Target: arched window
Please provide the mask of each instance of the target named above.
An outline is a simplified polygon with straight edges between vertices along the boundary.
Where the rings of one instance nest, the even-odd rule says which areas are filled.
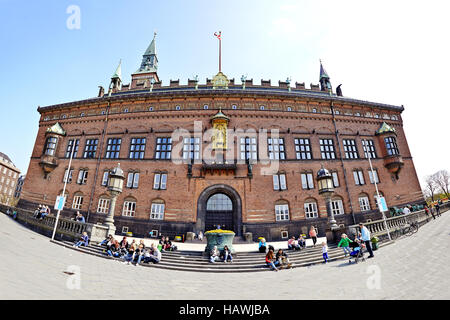
[[[276,221],[288,221],[289,219],[289,205],[287,201],[283,200],[280,200],[275,203],[275,213]]]
[[[233,205],[231,199],[226,195],[222,193],[216,193],[209,198],[207,202],[207,210],[210,211],[232,211],[233,209]]]
[[[109,212],[110,202],[110,198],[106,195],[101,195],[99,199],[97,211],[97,213],[107,214]]]
[[[83,194],[80,192],[76,192],[78,193],[75,193],[73,200],[72,208],[74,209],[81,210],[83,202]]]
[[[362,212],[370,211],[371,210],[370,205],[369,198],[367,194],[363,193],[361,195],[360,193],[358,200],[359,198],[359,203],[361,211]]]
[[[318,209],[317,202],[315,199],[309,198],[311,199],[306,199],[304,204],[305,218],[308,219],[314,218],[318,218]]]
[[[341,197],[337,196],[335,197],[333,197],[331,201],[331,209],[334,215],[340,215],[344,214],[344,210],[343,201]]]
[[[161,220],[165,219],[164,218],[164,215],[165,205],[164,201],[160,199],[155,199],[157,200],[153,200],[151,206],[150,219]]]
[[[136,200],[133,198],[126,198],[123,205],[122,215],[125,216],[133,217],[135,216],[136,208]]]

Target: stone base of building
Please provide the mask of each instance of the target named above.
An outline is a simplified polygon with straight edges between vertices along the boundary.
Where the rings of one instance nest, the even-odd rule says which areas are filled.
[[[300,234],[308,235],[310,227],[313,226],[318,230],[318,237],[326,237],[329,230],[329,225],[328,218],[316,218],[303,220],[272,223],[242,223],[242,230],[233,230],[236,234],[236,238],[241,238],[248,241],[248,234],[251,234],[252,240],[257,242],[259,237],[263,237],[268,241],[286,241],[293,236],[297,239]],[[152,238],[159,238],[162,236],[168,236],[172,239],[176,236],[181,236],[183,240],[188,232],[195,232],[196,228],[196,222],[175,222],[137,219],[133,217],[114,216],[116,231],[116,235],[127,235],[130,231],[134,237]],[[350,214],[346,214],[339,216],[335,216],[338,226],[340,226],[339,234],[345,232],[347,226],[376,220],[382,219],[381,213],[375,210],[369,212]],[[103,224],[107,214],[89,213],[80,211],[84,216],[87,222],[95,224]],[[18,203],[19,208],[31,210],[36,210],[39,204],[22,199]],[[72,209],[66,209],[61,212],[61,217],[71,219],[78,210]],[[386,218],[391,217],[387,213]]]

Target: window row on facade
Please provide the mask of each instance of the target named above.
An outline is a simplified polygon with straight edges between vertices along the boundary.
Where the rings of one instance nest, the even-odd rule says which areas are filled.
[[[69,139],[65,152],[65,158],[78,158],[91,159],[97,157],[99,138],[93,138],[91,139],[86,139],[84,147],[81,153],[79,151],[80,139]],[[258,139],[255,137],[242,137],[239,139],[238,152],[238,157],[242,160],[249,160],[254,161],[258,160]],[[267,153],[270,160],[286,160],[286,143],[285,138],[270,138],[267,138]],[[311,142],[309,138],[298,137],[293,139],[294,144],[295,158],[298,160],[309,160],[314,159]],[[192,137],[183,139],[182,154],[182,159],[200,159],[201,151],[201,140],[197,137]],[[157,137],[154,155],[154,159],[169,160],[172,158],[172,137]],[[134,137],[130,139],[130,145],[127,154],[128,159],[144,159],[146,151],[147,138],[143,137]],[[336,149],[333,139],[327,138],[321,138],[319,141],[320,159],[332,160],[337,158]],[[122,138],[107,138],[104,159],[119,159],[121,150]],[[356,140],[354,139],[342,139],[344,159],[359,159],[360,157]],[[374,142],[372,139],[361,139],[361,147],[364,154],[364,158],[377,158]],[[388,155],[398,155],[399,153],[397,142],[395,137],[391,136],[384,139]],[[54,137],[48,137],[45,144],[44,155],[55,156],[56,148],[58,138]]]
[[[315,173],[311,172],[304,172],[300,174],[301,180],[302,189],[307,190],[311,190],[315,188]],[[273,190],[280,191],[287,190],[287,179],[285,173],[278,173],[273,175]],[[355,185],[365,185],[364,170],[362,169],[354,169],[353,174]],[[371,184],[380,183],[377,169],[372,170],[370,169],[366,171],[368,172],[369,178]],[[337,171],[331,171],[332,176],[333,180],[333,185],[335,189],[340,186],[339,176]]]
[[[291,220],[289,201],[281,200],[277,200],[274,206],[275,221],[279,222]],[[150,208],[149,217],[152,220],[164,220],[165,208],[165,201],[161,199],[156,199],[152,201]],[[306,219],[312,219],[319,218],[318,202],[313,198],[309,198],[305,200],[303,207],[303,212]],[[121,215],[127,217],[136,217],[137,199],[130,197],[124,199],[122,206]],[[345,214],[343,199],[339,196],[336,196],[331,199],[331,209],[334,215],[341,215]],[[98,201],[96,212],[100,214],[107,214],[109,211],[111,199],[106,195],[101,195]],[[372,207],[369,200],[369,195],[363,193],[358,196],[359,207],[361,212],[366,212],[372,210]],[[84,195],[80,192],[76,192],[73,198],[71,209],[82,210],[83,207]],[[377,209],[377,194],[374,194],[373,203],[373,208]],[[232,204],[225,202],[221,206],[227,206],[226,210],[232,210]],[[208,208],[208,210],[214,210],[218,208]],[[216,201],[210,203],[217,205]],[[379,196],[382,196],[381,191]]]
[[[140,172],[136,171],[130,171],[126,173],[124,185],[128,188],[133,189],[137,189],[139,186]],[[167,172],[155,172],[153,182],[153,189],[160,190],[165,190],[167,186]],[[78,170],[78,174],[76,182],[77,184],[82,185],[87,184],[88,179],[89,175],[89,169],[82,168]],[[66,169],[63,178],[63,182],[71,183],[73,179],[74,169]],[[107,186],[108,184],[110,174],[110,170],[105,170],[102,177],[101,182],[101,186]]]

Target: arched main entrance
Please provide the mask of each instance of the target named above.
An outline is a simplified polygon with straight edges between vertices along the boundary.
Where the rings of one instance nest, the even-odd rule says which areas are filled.
[[[233,219],[233,205],[231,200],[226,194],[222,193],[214,193],[207,201],[206,207],[205,224],[205,231],[216,229],[218,225],[223,229],[230,230],[234,230]]]
[[[200,194],[197,207],[197,216],[196,231],[203,231],[203,232],[214,229],[219,225],[223,229],[235,231],[236,235],[241,235],[242,224],[241,205],[241,200],[239,194],[234,189],[229,186],[220,184],[222,185],[214,185],[207,188]]]

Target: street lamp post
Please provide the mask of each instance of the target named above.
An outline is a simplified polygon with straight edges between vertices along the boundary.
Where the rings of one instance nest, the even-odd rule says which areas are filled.
[[[111,171],[109,176],[108,185],[108,190],[111,195],[111,202],[109,212],[104,224],[108,227],[108,234],[114,235],[116,229],[114,225],[114,214],[117,197],[121,192],[122,194],[123,187],[124,175],[123,171],[120,167],[120,163],[118,163],[118,166]]]
[[[329,226],[333,235],[333,240],[335,237],[335,231],[339,230],[339,227],[336,222],[333,211],[331,207],[331,198],[334,192],[333,178],[330,172],[322,166],[322,168],[318,171],[316,179],[318,184],[318,188],[319,194],[323,196],[325,200],[326,204],[327,212],[329,219]]]

